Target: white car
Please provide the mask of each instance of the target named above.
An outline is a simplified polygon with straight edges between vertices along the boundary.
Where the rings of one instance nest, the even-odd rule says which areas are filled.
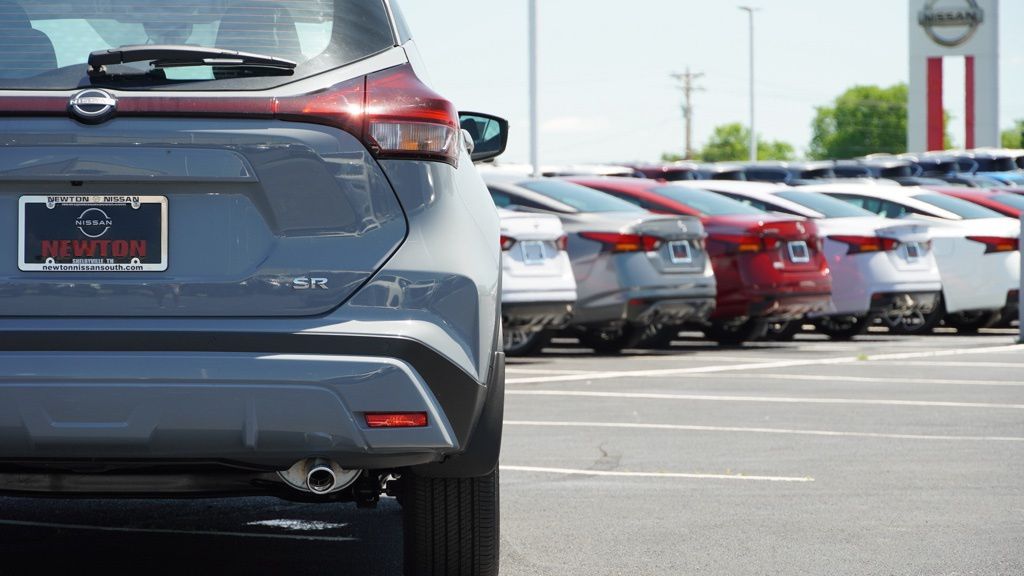
[[[1012,293],[1017,291],[1020,285],[1019,222],[972,203],[917,187],[895,188],[838,184],[827,184],[798,188],[828,195],[886,217],[928,223],[943,284],[943,305],[929,320],[933,325],[943,318],[946,324],[962,331],[974,331],[997,322]]]
[[[927,224],[888,219],[828,196],[773,184],[731,181],[702,181],[687,184],[710,190],[763,210],[814,219],[824,240],[824,249],[833,277],[832,307],[828,314],[813,319],[819,330],[835,339],[847,339],[861,333],[876,317],[896,332],[913,332],[919,329],[938,307],[942,289],[940,273],[932,248]],[[791,324],[790,329],[795,332],[800,326]]]
[[[537,351],[545,344],[544,330],[563,327],[571,318],[577,295],[575,277],[566,249],[567,238],[559,218],[552,215],[516,212],[511,210],[499,209],[501,225],[502,271],[502,313],[505,353],[511,355],[526,355]]]

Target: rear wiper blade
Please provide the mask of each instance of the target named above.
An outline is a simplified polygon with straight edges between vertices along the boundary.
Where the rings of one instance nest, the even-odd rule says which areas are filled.
[[[292,70],[298,66],[296,62],[267,55],[217,48],[183,45],[136,45],[98,51],[90,53],[88,61],[90,76],[107,76],[106,66],[138,62],[151,62],[153,67],[159,69],[164,68],[188,66],[241,67],[259,67],[282,70]]]

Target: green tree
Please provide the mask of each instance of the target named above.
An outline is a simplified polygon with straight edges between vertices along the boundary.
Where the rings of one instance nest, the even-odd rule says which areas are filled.
[[[732,123],[716,127],[710,139],[698,154],[699,158],[706,162],[737,161],[749,159],[749,146],[750,130],[739,123]],[[766,141],[758,137],[758,160],[791,160],[795,155],[795,150],[793,146],[787,143],[779,141]]]
[[[1024,120],[1017,120],[1014,127],[1003,131],[1001,140],[1002,140],[1002,147],[1017,149],[1024,148]]]
[[[896,154],[906,152],[907,140],[907,118],[908,88],[906,84],[898,84],[888,88],[873,86],[854,86],[840,96],[829,106],[818,107],[816,116],[813,122],[813,135],[808,154],[815,159],[846,159],[873,153],[891,153]]]

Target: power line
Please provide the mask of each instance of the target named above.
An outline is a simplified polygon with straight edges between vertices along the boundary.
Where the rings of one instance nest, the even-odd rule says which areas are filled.
[[[680,82],[684,98],[683,112],[685,124],[685,159],[691,159],[694,157],[692,143],[693,109],[692,97],[694,92],[701,91],[705,89],[695,85],[695,81],[705,76],[705,73],[693,73],[688,66],[685,73],[677,73],[671,74],[671,77]]]

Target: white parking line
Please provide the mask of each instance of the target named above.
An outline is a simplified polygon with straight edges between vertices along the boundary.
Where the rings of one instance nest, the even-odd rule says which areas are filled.
[[[1024,410],[1024,404],[975,403],[965,402],[892,400],[884,399],[818,398],[793,397],[713,395],[670,394],[662,393],[634,393],[556,390],[507,390],[506,395],[525,396],[572,397],[665,400],[769,403],[796,404],[897,406],[990,409]]]
[[[200,531],[102,526],[41,522],[23,521],[0,519],[0,526],[32,527],[106,532],[152,534],[192,536],[210,536],[271,539],[319,541],[330,542],[357,541],[357,538],[302,535],[294,534],[269,534],[252,532]]]
[[[1024,387],[1024,381],[994,380],[929,379],[921,379],[898,377],[865,377],[834,375],[782,374],[733,374],[681,374],[676,376],[687,378],[747,379],[794,381],[824,382],[874,383],[895,385],[902,384],[982,386],[1013,387]]]
[[[720,366],[709,366],[671,369],[593,372],[589,373],[507,379],[505,384],[545,383],[598,380],[639,377],[729,372],[752,370],[761,370],[808,366],[831,365],[888,360],[902,360],[992,353],[1024,350],[1024,344],[1004,346],[964,349],[950,349],[934,351],[887,354],[867,356],[840,357],[808,360],[785,360],[770,362]]]
[[[945,361],[900,361],[878,361],[877,366],[907,366],[930,367],[960,367],[983,368],[1007,368],[1024,369],[1024,363],[1002,362],[967,362]]]
[[[958,441],[1024,442],[1024,437],[974,436],[957,436],[877,433],[767,428],[732,427],[689,425],[677,425],[630,423],[564,422],[534,421],[507,421],[503,424],[510,426],[536,427],[626,429],[669,431],[716,432],[815,436],[826,437],[842,437],[911,440]]]
[[[522,368],[511,366],[506,366],[506,374],[568,374],[572,375],[581,374],[588,374],[593,372],[590,370],[551,369],[544,369]]]
[[[798,483],[815,482],[812,477],[792,477],[758,476],[715,474],[675,473],[641,472],[611,471],[586,470],[555,468],[501,465],[500,470],[505,471],[539,473],[563,475],[572,475],[606,477],[645,478],[693,479],[714,480],[736,480],[778,482],[793,482]]]

